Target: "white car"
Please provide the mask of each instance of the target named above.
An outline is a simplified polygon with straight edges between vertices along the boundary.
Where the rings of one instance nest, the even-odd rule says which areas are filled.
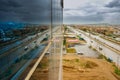
[[[28,50],[28,46],[25,46],[24,49],[25,51]]]

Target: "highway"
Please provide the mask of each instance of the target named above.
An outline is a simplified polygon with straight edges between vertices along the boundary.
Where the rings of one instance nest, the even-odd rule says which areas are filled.
[[[73,27],[67,26],[68,29],[72,31],[77,35],[80,35],[81,33],[81,37],[82,37],[86,40],[88,45],[90,45],[94,48],[99,52],[104,55],[108,58],[112,59],[113,61],[113,62],[117,63],[115,64],[120,66],[120,50],[119,52],[120,46],[119,45],[111,42],[103,39],[98,36],[95,36],[91,34],[84,32],[80,30],[74,29]]]
[[[72,29],[72,31],[74,31],[77,35],[81,34],[85,34],[85,35],[89,36],[89,37],[99,41],[109,46],[119,52],[118,53],[120,52],[120,45],[114,43],[109,41],[102,38],[98,35],[97,37],[97,35],[93,35],[89,33],[79,30],[74,29],[70,27],[67,28]]]
[[[27,61],[17,72],[11,79],[12,80],[17,80],[19,77],[28,66],[34,58],[41,54],[43,50],[45,47],[45,45],[41,45],[35,50],[30,52],[31,56],[30,59],[27,60]],[[34,55],[33,56],[33,54],[34,54]]]
[[[28,55],[31,50],[35,48],[36,44],[37,45],[39,44],[36,42],[35,44],[34,41],[36,41],[36,40],[34,40],[31,42],[24,43],[24,45],[17,46],[19,47],[14,51],[10,53],[4,53],[0,55],[0,65],[3,65],[1,66],[0,67],[0,72],[1,70],[0,74],[1,74],[7,70],[12,64],[16,64],[20,63],[15,61],[19,60],[22,56],[27,55]],[[40,41],[42,41],[42,39],[43,39],[45,35],[44,35],[38,39],[37,41],[38,41],[40,45]],[[28,50],[24,50],[26,45],[27,47],[28,45]]]
[[[39,33],[34,35],[29,36],[24,39],[17,41],[9,45],[5,46],[1,48],[0,49],[0,55],[11,50],[12,49],[13,49],[18,46],[20,46],[20,45],[25,43],[29,41],[30,40],[34,39],[37,35],[39,36],[43,33]],[[44,32],[46,32],[45,30]]]
[[[14,45],[12,46],[11,45],[7,47],[12,47],[13,47],[13,48],[9,48],[13,50],[7,50],[7,53],[4,49],[5,52],[5,53],[0,54],[0,78],[2,74],[10,67],[12,67],[10,66],[17,63],[18,64],[16,61],[19,61],[17,60],[22,59],[20,58],[25,56],[23,55],[29,55],[32,50],[36,48],[36,46],[39,46],[41,42],[46,36],[48,34],[49,36],[50,32],[48,30],[44,32],[33,36],[30,36],[25,39],[21,41],[20,40],[20,43],[16,42],[17,43],[12,44]],[[54,28],[53,31],[56,31],[57,29],[58,28]],[[25,50],[25,48],[27,45],[27,50]],[[14,48],[13,46],[17,46],[15,47]],[[20,44],[21,42],[23,43],[21,44]],[[42,48],[41,46],[40,49]],[[3,48],[5,49],[7,48]],[[30,39],[32,40],[29,40]]]
[[[104,39],[102,38],[98,35],[99,36],[95,35],[94,35],[87,33],[84,32],[86,35],[90,35],[91,37],[96,39],[104,43],[105,44],[106,44],[118,50],[119,52],[120,50],[120,45],[112,42]],[[83,32],[84,31],[79,30],[79,32]]]

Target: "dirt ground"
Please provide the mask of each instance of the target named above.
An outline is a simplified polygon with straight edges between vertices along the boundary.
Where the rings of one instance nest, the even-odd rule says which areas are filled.
[[[48,80],[48,58],[45,56],[40,63],[35,71],[30,79],[31,80]]]
[[[114,69],[113,64],[110,63],[103,59],[92,58],[84,57],[80,55],[79,56],[75,54],[69,53],[65,54],[67,55],[63,55],[63,80],[120,80],[118,79],[112,74],[113,70]],[[30,80],[49,80],[48,77],[49,70],[48,69],[48,61],[47,57],[44,57],[40,64],[38,66],[36,70],[32,76]]]
[[[117,77],[113,76],[113,74],[111,73],[113,70],[113,65],[105,60],[103,59],[90,58],[84,57],[82,55],[82,57],[75,54],[71,54],[67,53],[69,54],[63,55],[63,80],[119,80],[115,78]]]

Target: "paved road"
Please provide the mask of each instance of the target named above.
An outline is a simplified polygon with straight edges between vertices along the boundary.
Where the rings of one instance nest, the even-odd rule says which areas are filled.
[[[77,53],[83,53],[83,56],[90,57],[96,57],[94,58],[98,57],[98,53],[89,48],[89,45],[85,44],[86,45],[75,45],[75,47],[73,48],[75,48]]]
[[[98,40],[103,43],[117,50],[118,51],[120,51],[120,45],[114,43],[104,39],[98,36],[87,33],[80,30],[77,30],[73,28],[68,26],[68,28],[74,32],[76,32],[74,33],[78,35],[82,33],[83,35],[83,33],[97,40]]]
[[[115,62],[116,63],[116,65],[119,65],[120,66],[120,54],[119,54],[119,51],[117,51],[115,50],[116,48],[113,46],[112,45],[118,46],[117,49],[119,46],[111,42],[107,42],[106,39],[105,42],[107,42],[106,44],[104,42],[101,42],[104,41],[103,39],[99,39],[98,37],[94,37],[92,36],[93,38],[90,38],[90,36],[88,36],[89,34],[84,32],[84,33],[80,31],[78,31],[75,29],[71,27],[68,26],[68,27],[70,30],[73,31],[74,33],[78,35],[78,34],[81,34],[83,38],[86,40],[88,45],[90,45],[95,48],[95,49],[107,57],[106,57],[109,58],[113,60],[113,62]],[[109,46],[112,46],[112,48],[106,45],[109,45],[109,43],[112,44],[112,45]],[[98,41],[95,39],[94,38],[96,38],[99,39]],[[99,49],[102,48],[102,50]],[[86,36],[85,34],[87,34]],[[93,41],[91,42],[91,41]],[[114,48],[115,48],[115,49]]]
[[[112,47],[120,51],[120,45],[112,42],[104,39],[99,36],[90,34],[88,33],[85,34],[92,36],[91,37],[96,39]],[[79,31],[80,31],[80,30],[79,29]]]
[[[0,74],[2,74],[5,70],[6,72],[6,69],[12,65],[14,62],[15,64],[15,61],[24,55],[29,53],[31,50],[35,48],[35,46],[39,46],[41,41],[46,37],[46,34],[50,35],[49,34],[51,33],[47,31],[38,35],[37,36],[37,37],[35,36],[37,35],[31,36],[27,38],[20,42],[24,42],[25,43],[16,47],[18,48],[14,50],[14,51],[1,54],[0,57]],[[28,39],[32,37],[32,38],[35,37],[37,38],[34,39],[30,41]],[[24,50],[25,48],[26,45],[28,48],[28,50]],[[57,29],[58,28],[54,28],[53,31],[56,31]],[[14,44],[15,46],[17,45],[15,44]]]
[[[34,40],[31,42],[24,43],[24,44],[17,47],[19,48],[14,51],[10,53],[4,53],[0,55],[0,63],[1,67],[0,65],[0,69],[1,73],[0,71],[1,74],[3,70],[3,73],[10,65],[11,67],[11,63],[12,64],[19,58],[26,54],[31,50],[34,49],[35,46],[40,44],[40,43],[46,35],[45,33],[44,35],[39,38],[36,40]],[[24,50],[25,48],[26,45],[28,48],[28,50]],[[37,41],[36,42],[36,43],[33,42]],[[38,42],[39,42],[39,43],[38,44]]]
[[[18,46],[26,42],[31,39],[35,38],[37,36],[35,35],[31,35],[33,36],[28,36],[28,37],[20,41],[17,41],[9,45],[5,46],[0,49],[0,54],[2,54],[9,50]],[[38,33],[38,35],[41,35],[43,33]]]
[[[17,80],[18,78],[22,73],[28,66],[31,62],[36,56],[41,54],[41,53],[45,47],[44,45],[40,45],[36,50],[30,52],[31,55],[29,56],[31,56],[30,59],[27,60],[27,61],[22,67],[11,79],[12,80]]]

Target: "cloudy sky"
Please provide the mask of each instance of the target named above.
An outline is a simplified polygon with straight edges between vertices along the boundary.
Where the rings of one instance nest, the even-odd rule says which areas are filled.
[[[50,16],[51,10],[50,12],[50,7],[51,3],[50,5],[50,0],[0,0],[0,22],[10,22],[10,21],[14,22],[18,22],[31,23],[39,23],[50,22]]]
[[[64,23],[69,23],[84,24],[99,23],[105,23],[120,24],[120,0],[64,0]]]
[[[91,23],[105,23],[120,24],[120,0],[64,0],[64,7],[65,5],[64,12],[64,23],[78,23],[78,24],[82,23],[86,24]],[[50,22],[50,15],[51,11],[50,10],[51,0],[0,0],[0,22],[7,22],[11,21],[16,22],[22,22],[35,23],[39,23]],[[57,2],[54,2],[54,5],[60,5],[55,3]],[[58,1],[60,0],[55,0]],[[55,6],[54,8],[56,8]]]

